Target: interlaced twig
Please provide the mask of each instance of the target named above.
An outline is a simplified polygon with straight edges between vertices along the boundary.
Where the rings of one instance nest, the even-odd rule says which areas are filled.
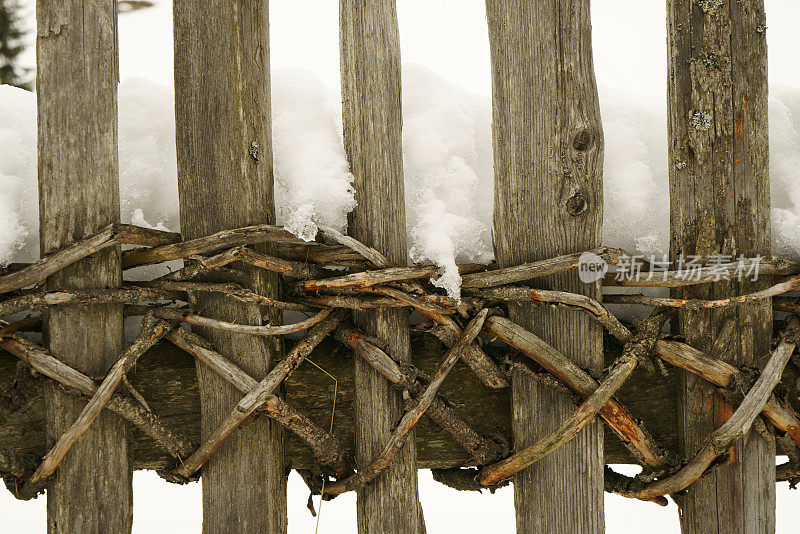
[[[793,318],[790,324],[790,331],[772,354],[761,374],[740,405],[729,419],[723,425],[713,432],[700,449],[688,463],[676,473],[648,484],[640,490],[632,493],[635,498],[648,499],[680,491],[702,476],[706,469],[737,440],[742,438],[750,429],[755,419],[763,409],[778,382],[795,348],[798,339],[797,333],[800,323],[797,318]]]
[[[343,315],[339,310],[335,310],[313,327],[273,369],[266,377],[239,402],[234,410],[215,428],[206,440],[176,471],[178,475],[188,478],[203,465],[227,438],[246,418],[267,401],[270,395],[280,384],[285,379],[341,321]]]
[[[243,334],[262,336],[270,336],[283,335],[303,331],[321,322],[332,313],[332,308],[325,309],[305,320],[289,325],[256,325],[238,324],[182,312],[171,308],[158,308],[153,311],[157,316],[165,319],[182,322],[198,326]]]
[[[392,267],[381,253],[333,229],[319,226],[324,235],[345,247],[306,242],[276,226],[262,225],[230,230],[183,242],[174,234],[116,224],[23,268],[0,276],[0,294],[41,284],[48,276],[104,248],[127,243],[147,247],[124,252],[124,268],[182,259],[192,260],[186,267],[152,281],[110,290],[28,291],[0,301],[0,317],[67,304],[136,303],[185,300],[188,293],[211,292],[233,299],[284,309],[315,312],[314,316],[292,325],[245,325],[216,320],[177,307],[138,307],[147,315],[140,334],[99,385],[16,333],[37,325],[42,318],[32,317],[0,324],[0,347],[23,359],[36,372],[61,384],[70,392],[91,397],[84,411],[44,458],[22,493],[33,494],[104,407],[116,412],[150,436],[181,463],[172,475],[183,481],[193,475],[235,429],[256,410],[269,416],[306,441],[323,470],[339,479],[319,489],[327,496],[357,489],[379,476],[401,449],[414,425],[425,414],[455,439],[482,469],[479,473],[461,470],[454,475],[469,490],[499,483],[566,443],[599,414],[640,462],[659,478],[652,483],[607,472],[606,490],[666,505],[663,495],[682,489],[704,474],[735,440],[747,433],[760,413],[788,440],[800,446],[800,417],[772,393],[797,342],[798,319],[792,319],[783,339],[733,415],[683,468],[676,470],[664,451],[614,397],[637,365],[653,353],[664,362],[681,367],[728,391],[741,386],[746,372],[678,341],[658,338],[666,315],[660,312],[641,323],[634,334],[599,302],[579,294],[509,285],[577,268],[580,252],[514,267],[476,272],[476,266],[461,266],[465,298],[460,301],[435,293],[419,280],[437,274],[436,266]],[[406,394],[406,411],[381,452],[355,475],[331,426],[327,432],[273,392],[334,329],[338,338]],[[531,358],[553,380],[583,400],[578,408],[554,431],[531,446],[498,462],[507,452],[504,445],[477,434],[437,392],[460,357],[489,388],[507,388],[505,375],[474,340],[481,330]],[[115,390],[137,359],[163,336],[210,368],[246,395],[194,453],[190,444],[150,411],[144,398],[136,402]],[[625,347],[601,383],[538,337],[503,317],[488,317],[485,307],[506,302],[564,306],[590,314]],[[407,307],[419,312],[434,325],[431,332],[449,348],[432,378],[409,366],[401,366],[373,340],[349,326],[340,325],[346,309],[361,310],[381,307]],[[182,328],[170,329],[175,321],[250,335],[275,336],[310,329],[260,383],[215,351],[206,340]],[[772,257],[760,263],[760,275],[793,275],[762,291],[720,300],[676,299],[638,295],[607,295],[606,302],[694,309],[713,309],[768,299],[799,288],[798,265]],[[282,302],[232,283],[208,283],[198,276],[226,269],[236,261],[294,279]],[[606,284],[673,287],[714,282],[719,269],[705,268],[686,281],[682,272],[658,273]],[[276,243],[276,256],[261,255],[245,246],[266,241]],[[604,247],[591,251],[612,264],[624,255],[624,251]],[[800,469],[792,463],[778,468],[778,478],[795,480]],[[791,312],[797,310],[796,298],[780,298],[774,307]],[[324,266],[351,266],[360,272],[331,271]],[[471,320],[462,333],[460,316]]]
[[[163,245],[180,241],[180,235],[172,233],[138,227],[137,226],[114,223],[93,235],[46,256],[34,263],[20,270],[0,276],[0,294],[43,282],[47,277],[68,266],[86,257],[106,248],[124,244],[150,246]]]
[[[714,309],[755,302],[771,298],[796,289],[800,286],[800,274],[783,278],[779,283],[763,290],[743,295],[723,299],[713,300],[670,298],[641,295],[609,295],[605,297],[605,302],[619,304],[639,304],[651,306],[660,306],[680,308],[695,310]]]
[[[555,430],[532,445],[497,463],[484,468],[478,476],[478,482],[485,486],[495,485],[534,463],[575,437],[598,413],[624,383],[641,359],[646,358],[652,352],[656,341],[667,318],[666,314],[660,313],[640,323],[638,332],[626,345],[622,354],[612,366],[607,376],[592,394],[580,405],[578,409]]]
[[[455,410],[438,398],[434,398],[426,412],[432,420],[455,439],[470,455],[480,466],[495,460],[504,452],[498,444],[481,436],[472,429],[456,414]],[[367,339],[363,333],[349,326],[343,325],[336,330],[336,338],[346,344],[368,363],[393,384],[414,395],[419,394],[420,386],[416,379],[403,369],[388,355],[380,348]]]
[[[433,402],[439,389],[450,371],[460,357],[460,353],[466,349],[480,332],[489,310],[480,311],[465,329],[460,339],[448,351],[439,367],[428,385],[415,401],[415,406],[406,412],[392,434],[390,438],[378,456],[367,466],[354,475],[342,481],[334,483],[328,486],[326,493],[333,495],[357,489],[364,486],[390,465],[401,449],[410,431]]]
[[[282,424],[305,441],[309,446],[317,459],[324,468],[340,478],[348,476],[352,471],[340,444],[332,432],[332,420],[330,430],[326,432],[297,410],[279,397],[270,394],[262,407],[264,413]],[[196,334],[178,327],[167,335],[167,339],[194,357],[214,371],[241,392],[247,394],[258,388],[259,383],[235,364],[207,346],[208,342]]]
[[[33,370],[65,386],[67,392],[92,397],[98,392],[98,386],[92,379],[70,367],[54,357],[41,347],[21,337],[16,336],[8,339],[0,340],[0,347],[29,364]],[[155,440],[161,447],[176,458],[188,456],[192,449],[190,441],[171,428],[159,417],[139,404],[117,393],[113,393],[105,406],[124,418]]]
[[[28,482],[32,487],[37,487],[41,481],[50,476],[58,466],[72,446],[98,416],[110,400],[123,376],[134,366],[139,357],[143,354],[168,332],[171,328],[170,323],[163,321],[155,321],[149,315],[145,319],[141,330],[132,344],[117,361],[76,420],[65,433],[60,436],[56,443],[44,457],[42,462]]]
[[[496,337],[530,357],[564,384],[584,398],[588,398],[599,386],[596,380],[551,346],[533,334],[505,318],[499,317],[489,317],[484,326],[484,330],[489,334]],[[669,465],[663,449],[655,445],[655,440],[646,433],[626,409],[613,398],[602,407],[600,413],[630,451],[645,464],[656,470],[666,469]]]

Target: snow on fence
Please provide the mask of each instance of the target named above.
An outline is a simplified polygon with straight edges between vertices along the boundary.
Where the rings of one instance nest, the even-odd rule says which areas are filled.
[[[327,498],[357,490],[360,524],[365,532],[425,530],[416,492],[416,468],[433,467],[435,479],[461,490],[481,490],[514,481],[519,531],[601,530],[603,490],[664,505],[668,495],[679,500],[686,532],[705,532],[710,522],[734,521],[738,529],[774,530],[774,481],[799,479],[800,417],[790,361],[800,337],[797,299],[786,295],[800,287],[800,265],[770,256],[764,2],[669,2],[671,234],[673,261],[697,255],[697,265],[634,265],[626,251],[601,246],[603,135],[592,65],[588,2],[488,0],[487,11],[493,66],[493,131],[495,174],[495,266],[459,265],[460,299],[431,281],[441,270],[431,265],[407,265],[398,38],[394,1],[341,1],[342,77],[344,143],[358,201],[346,234],[310,220],[303,228],[318,234],[310,242],[274,224],[266,6],[259,2],[221,6],[175,0],[176,129],[182,234],[118,223],[115,2],[68,2],[38,5],[39,170],[42,260],[0,273],[0,348],[25,363],[20,369],[3,359],[0,376],[8,386],[0,432],[0,472],[17,498],[33,498],[48,488],[49,527],[54,531],[131,529],[130,471],[145,467],[178,484],[203,475],[204,530],[285,531],[286,464],[300,471],[313,493]],[[619,320],[604,304],[650,306],[654,311],[633,328]],[[179,261],[184,265],[151,280],[125,280],[135,268]],[[672,294],[601,294],[601,285],[673,289]],[[603,466],[606,461],[637,462],[645,471],[632,479]],[[143,318],[132,345],[123,347],[123,317]],[[791,461],[775,468],[776,443]],[[410,333],[409,309],[423,318]],[[789,313],[785,320],[773,321],[773,310]],[[662,333],[669,320],[676,335]],[[773,323],[781,334],[772,345]],[[27,334],[42,331],[43,343]]]

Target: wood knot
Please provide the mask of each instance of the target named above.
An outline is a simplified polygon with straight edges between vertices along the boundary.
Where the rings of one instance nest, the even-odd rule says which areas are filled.
[[[577,132],[573,138],[572,143],[573,148],[578,151],[588,151],[594,144],[595,140],[595,136],[590,128],[582,128]]]
[[[573,216],[577,216],[583,213],[588,208],[588,204],[583,195],[579,191],[572,194],[567,200],[565,204],[566,209],[569,214]]]

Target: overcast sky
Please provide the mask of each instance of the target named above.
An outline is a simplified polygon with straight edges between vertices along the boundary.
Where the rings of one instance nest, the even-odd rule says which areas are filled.
[[[454,83],[487,96],[490,92],[489,52],[483,0],[398,0],[398,5],[403,61],[424,64]],[[593,0],[593,38],[596,73],[599,84],[650,96],[664,96],[666,87],[665,2],[657,0]],[[339,86],[338,34],[338,3],[334,0],[270,0],[272,68],[300,67],[312,70],[336,92]],[[492,495],[459,494],[433,482],[428,472],[420,472],[420,492],[429,532],[513,532],[513,495],[508,487]],[[172,85],[172,47],[171,6],[169,0],[155,0],[157,7],[120,16],[121,78],[137,76]],[[200,532],[200,485],[176,486],[164,483],[153,473],[136,473],[134,527],[135,532]],[[768,29],[770,83],[800,86],[800,70],[797,63],[800,4],[795,0],[766,0]],[[666,508],[606,495],[607,532],[614,533],[679,533],[675,504]],[[0,521],[9,532],[44,532],[44,498],[29,502],[18,502],[4,489],[0,491]],[[355,532],[355,496],[346,495],[324,505],[319,533]],[[295,474],[290,478],[290,533],[313,533],[314,522],[305,507],[307,492]],[[778,486],[778,532],[792,532],[800,522],[800,494],[789,492],[785,483]],[[36,56],[31,46],[22,60],[33,67]],[[23,0],[31,25],[35,0]]]

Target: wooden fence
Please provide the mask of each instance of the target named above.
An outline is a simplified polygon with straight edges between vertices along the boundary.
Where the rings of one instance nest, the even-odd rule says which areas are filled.
[[[426,280],[437,272],[432,266],[407,266],[401,136],[400,47],[394,0],[339,1],[344,142],[358,201],[347,236],[322,226],[317,241],[305,242],[274,225],[267,0],[200,2],[174,0],[176,128],[181,235],[119,224],[117,144],[117,45],[115,0],[38,2],[37,74],[41,260],[0,274],[0,386],[0,471],[13,494],[25,500],[47,490],[49,532],[127,532],[132,522],[131,470],[152,469],[178,484],[202,476],[204,532],[286,532],[286,469],[298,469],[314,494],[330,497],[356,490],[359,532],[425,532],[417,491],[417,468],[433,468],[435,480],[468,491],[513,482],[518,532],[598,532],[604,529],[603,490],[664,505],[669,495],[679,503],[684,533],[774,531],[775,482],[800,477],[797,367],[789,364],[798,339],[797,300],[782,295],[800,287],[800,265],[770,257],[765,17],[762,0],[668,0],[671,257],[762,257],[758,282],[720,277],[754,261],[702,265],[688,280],[681,270],[581,282],[581,253],[614,265],[626,252],[601,246],[603,136],[592,62],[589,0],[486,0],[492,64],[496,266],[461,266],[464,297],[458,301],[438,293]],[[183,268],[155,280],[134,283],[122,280],[126,269],[183,259]],[[631,329],[600,302],[651,306],[654,313]],[[600,293],[602,285],[672,287],[672,298]],[[123,347],[123,317],[144,317],[133,345]],[[634,479],[615,473],[605,463],[639,463],[644,471]],[[282,310],[307,312],[307,320],[284,325]],[[422,327],[409,332],[410,310],[422,314]],[[776,448],[791,461],[775,468]],[[282,335],[306,332],[287,347]],[[41,330],[44,342],[25,334]],[[672,336],[661,333],[670,318]],[[789,313],[774,321],[773,310]]]

